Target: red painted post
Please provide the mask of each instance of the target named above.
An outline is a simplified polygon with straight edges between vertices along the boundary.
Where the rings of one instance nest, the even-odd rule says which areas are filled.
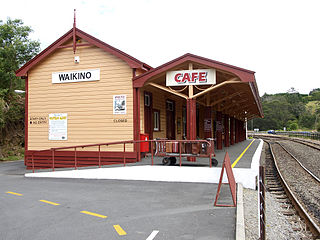
[[[53,167],[52,171],[55,171],[55,156],[54,151],[56,150],[52,150],[52,159],[53,163],[52,166],[53,166],[52,169]]]
[[[210,168],[212,168],[212,161],[211,160],[212,154],[210,152],[209,156],[209,160]]]
[[[123,154],[124,162],[124,166],[126,166],[126,162],[125,153],[126,149],[125,146],[125,142],[124,144],[124,148],[123,146],[124,152],[124,156]]]
[[[196,138],[196,100],[194,99],[188,99],[187,102],[187,139],[190,140],[195,140]],[[195,157],[188,157],[188,161],[196,162],[194,161],[196,161]]]
[[[179,155],[180,161],[179,159],[180,163],[180,168],[182,164],[181,154],[181,150],[182,146],[181,148],[182,142],[180,142],[179,145]]]
[[[154,141],[150,141],[151,152],[152,162],[152,167],[154,164],[154,157],[153,146],[152,142]]]
[[[76,147],[74,148],[75,154],[75,170],[77,170],[77,158],[76,151]]]
[[[224,116],[224,143],[225,147],[229,147],[230,145],[229,129],[229,117],[226,113]]]
[[[33,174],[35,172],[34,167],[34,153],[32,153],[32,162]]]
[[[100,149],[101,151],[101,146],[99,144],[99,168],[101,168],[101,154]]]

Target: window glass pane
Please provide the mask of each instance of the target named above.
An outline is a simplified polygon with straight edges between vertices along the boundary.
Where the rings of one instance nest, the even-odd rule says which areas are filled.
[[[154,129],[155,131],[159,131],[160,119],[159,112],[158,111],[154,111]]]

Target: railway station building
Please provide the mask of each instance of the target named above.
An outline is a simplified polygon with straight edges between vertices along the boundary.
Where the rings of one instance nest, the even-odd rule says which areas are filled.
[[[189,140],[215,138],[216,149],[223,149],[246,139],[246,120],[263,117],[262,109],[254,73],[255,72],[188,53],[155,68],[148,65],[90,35],[75,26],[27,63],[16,71],[16,75],[24,79],[26,88],[25,119],[25,165],[31,168],[31,155],[36,158],[37,168],[51,167],[51,148],[66,147],[131,140],[163,138],[164,139]],[[98,154],[105,165],[120,162],[123,151],[122,145],[102,146],[99,152],[96,147],[79,148],[76,154],[82,166],[97,165]],[[75,154],[72,148],[60,151],[56,155],[61,167],[71,166],[69,160]],[[126,149],[126,161],[134,162],[139,160],[138,144],[129,144]]]

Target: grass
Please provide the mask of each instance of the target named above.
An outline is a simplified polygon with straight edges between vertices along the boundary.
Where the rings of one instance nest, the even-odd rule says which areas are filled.
[[[24,159],[24,155],[18,155],[20,156],[12,155],[10,156],[1,158],[0,161],[15,161]]]

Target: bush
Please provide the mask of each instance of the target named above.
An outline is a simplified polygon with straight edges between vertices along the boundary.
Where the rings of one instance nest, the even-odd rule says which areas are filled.
[[[296,122],[292,122],[290,123],[289,124],[288,130],[290,131],[293,131],[298,129],[298,124]]]

